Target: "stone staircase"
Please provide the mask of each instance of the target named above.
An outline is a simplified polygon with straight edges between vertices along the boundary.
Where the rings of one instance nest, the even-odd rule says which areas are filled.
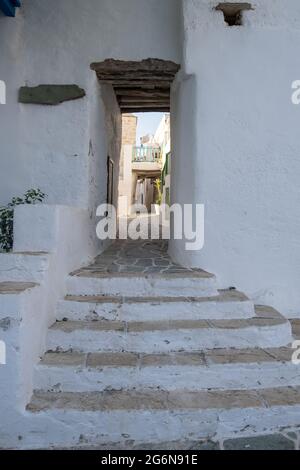
[[[109,251],[92,265],[68,276],[68,296],[57,306],[57,321],[48,331],[48,351],[35,370],[35,391],[26,413],[34,423],[35,435],[38,429],[44,430],[39,447],[84,448],[167,448],[186,448],[187,443],[201,443],[208,448],[218,442],[220,446],[228,439],[296,431],[300,422],[300,368],[292,363],[292,335],[290,323],[272,308],[254,305],[245,295],[233,289],[217,291],[215,276],[200,270],[190,270],[174,266],[148,272],[149,267],[135,271],[134,266],[140,266],[136,259],[129,270],[127,265],[119,270],[111,269],[115,265],[111,258],[113,251]],[[105,260],[107,269],[102,269]]]

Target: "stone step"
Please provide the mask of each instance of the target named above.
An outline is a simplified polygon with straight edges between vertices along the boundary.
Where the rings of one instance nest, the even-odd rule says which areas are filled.
[[[267,388],[279,386],[300,386],[300,368],[291,362],[293,351],[292,347],[267,349],[222,349],[202,351],[190,353],[183,352],[177,353],[161,354],[109,353],[47,353],[36,369],[34,382],[37,389],[49,391],[78,392],[84,392],[103,391],[110,388],[117,390],[134,388],[160,388],[166,390],[186,389],[191,390],[220,389],[226,390],[259,388]]]
[[[292,342],[291,326],[289,321],[284,318],[275,310],[269,307],[256,307],[256,316],[249,319],[223,320],[185,320],[128,322],[114,321],[70,321],[56,322],[48,331],[48,350],[58,350],[67,351],[71,349],[84,352],[120,352],[124,351],[146,353],[157,353],[183,350],[187,352],[201,349],[258,347],[263,348],[284,346]]]
[[[180,273],[149,274],[139,273],[95,273],[83,270],[67,277],[67,294],[73,296],[126,296],[133,295],[136,297],[163,297],[184,297],[188,296],[203,297],[209,297],[218,295],[215,276],[204,271],[184,271]]]
[[[59,302],[57,310],[57,319],[62,320],[65,318],[75,321],[82,320],[88,321],[97,319],[118,320],[124,321],[155,320],[201,319],[205,318],[216,319],[228,319],[251,318],[254,314],[254,304],[243,294],[235,290],[220,290],[217,296],[209,297],[183,297],[178,299],[178,297],[128,297],[86,296],[68,296],[63,300]]]
[[[136,444],[144,442],[157,443],[182,439],[200,440],[210,438],[221,439],[259,434],[270,434],[276,430],[297,425],[300,421],[300,387],[280,387],[268,389],[191,391],[181,390],[169,391],[145,389],[141,390],[111,391],[83,393],[59,393],[36,391],[27,409],[27,416],[31,426],[31,433],[23,433],[23,447],[33,445],[32,430],[34,429],[34,447],[45,445],[44,439],[53,446],[68,447],[84,445],[100,445],[104,443],[127,443],[127,448]],[[45,429],[47,429],[47,435],[45,439]]]

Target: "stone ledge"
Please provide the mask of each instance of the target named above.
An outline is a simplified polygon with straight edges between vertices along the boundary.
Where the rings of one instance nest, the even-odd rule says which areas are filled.
[[[245,302],[249,301],[248,297],[241,292],[237,291],[223,290],[219,290],[219,296],[205,297],[166,297],[162,296],[152,297],[142,296],[144,297],[134,297],[106,296],[105,295],[101,296],[82,296],[68,295],[64,298],[67,301],[87,303],[111,303],[122,304],[129,303],[127,304],[140,303],[167,303],[190,302],[219,302],[217,303],[226,302]]]
[[[125,333],[133,333],[155,331],[181,330],[198,329],[233,330],[244,329],[254,327],[269,327],[276,326],[288,323],[283,317],[277,318],[255,318],[248,319],[224,320],[210,320],[206,319],[194,320],[180,320],[158,321],[137,321],[127,322],[103,320],[89,321],[73,321],[69,320],[65,321],[57,321],[50,329],[67,333],[71,333],[77,330],[106,331],[117,331]]]
[[[23,282],[1,282],[0,285],[0,295],[20,294],[24,292],[37,286],[39,285],[37,283]]]
[[[85,90],[84,90],[76,85],[40,85],[36,87],[31,87],[25,86],[20,88],[19,93],[19,102],[23,104],[53,105],[57,105],[62,103],[66,101],[76,100],[82,98],[86,95]]]
[[[259,408],[300,405],[300,387],[281,387],[277,388],[258,390],[216,390],[193,392],[183,390],[175,391],[170,391],[146,389],[138,391],[136,390],[114,391],[74,393],[75,392],[63,392],[59,393],[53,392],[35,391],[31,403],[27,406],[27,410],[35,413],[48,410],[71,410],[96,412],[100,411],[125,410],[127,411],[140,410],[206,410],[213,409],[226,410],[234,408]]]
[[[149,273],[137,272],[116,272],[114,273],[93,271],[88,269],[81,269],[70,274],[71,277],[86,278],[113,279],[124,278],[128,278],[132,279],[136,278],[145,279],[178,279],[185,278],[206,279],[210,279],[215,277],[214,275],[205,271],[197,271],[179,270],[175,272],[166,272],[162,273],[158,272]]]
[[[123,353],[80,353],[75,351],[67,352],[47,352],[39,365],[45,366],[64,367],[85,367],[89,368],[118,367],[132,367],[136,368],[143,367],[186,366],[207,366],[225,364],[251,364],[274,363],[285,363],[291,361],[293,350],[290,346],[283,348],[276,348],[262,349],[256,348],[250,349],[223,349],[203,350],[191,352],[183,352],[164,354],[144,354],[121,352]]]

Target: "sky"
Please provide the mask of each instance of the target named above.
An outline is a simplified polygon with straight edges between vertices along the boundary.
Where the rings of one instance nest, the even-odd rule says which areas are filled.
[[[155,133],[160,122],[165,113],[136,113],[134,114],[138,117],[137,138],[137,145],[141,144],[140,143],[140,137],[144,136],[148,134],[155,134]]]

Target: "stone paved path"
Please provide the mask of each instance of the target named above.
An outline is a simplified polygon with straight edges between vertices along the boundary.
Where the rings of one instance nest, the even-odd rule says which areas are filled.
[[[96,450],[100,451],[107,450],[129,450],[133,451],[140,450],[148,450],[165,451],[180,450],[207,451],[230,450],[228,451],[241,450],[255,451],[264,450],[273,450],[277,451],[284,450],[300,450],[300,432],[299,428],[291,428],[293,429],[279,430],[273,434],[261,435],[256,435],[248,437],[226,439],[222,441],[205,440],[201,441],[192,441],[187,440],[172,442],[164,442],[159,445],[150,443],[135,445],[134,441],[129,441],[121,445],[109,444],[97,447],[88,447],[72,448],[72,450]]]
[[[204,273],[199,269],[193,269],[185,268],[173,262],[167,252],[168,248],[168,242],[163,240],[117,240],[103,253],[97,257],[91,265],[80,270],[73,274],[79,275],[87,272],[95,274],[99,273],[126,273],[157,274],[167,274]]]

